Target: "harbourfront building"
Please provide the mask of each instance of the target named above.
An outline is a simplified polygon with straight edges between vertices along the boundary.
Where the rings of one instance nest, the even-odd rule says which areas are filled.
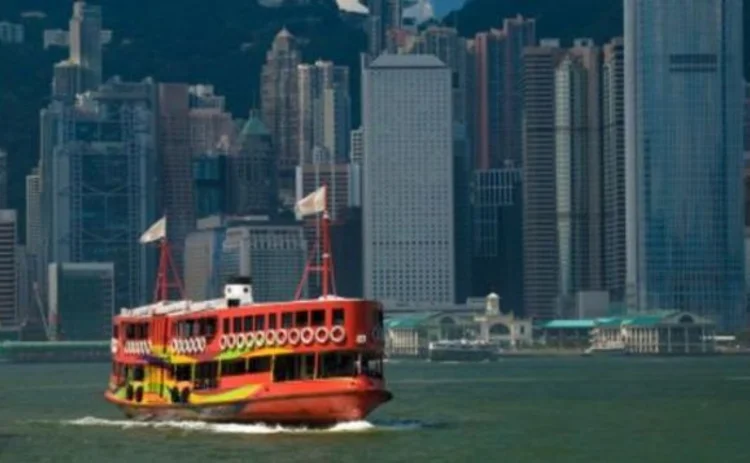
[[[721,329],[735,330],[746,327],[744,274],[743,151],[742,113],[744,96],[742,0],[706,0],[692,3],[688,9],[681,0],[625,0],[625,65],[627,260],[627,304],[630,310],[678,309],[715,319]]]

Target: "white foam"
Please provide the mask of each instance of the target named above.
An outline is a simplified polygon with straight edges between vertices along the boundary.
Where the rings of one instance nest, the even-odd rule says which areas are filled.
[[[365,421],[355,421],[339,423],[327,428],[286,427],[277,425],[255,424],[222,424],[193,421],[148,421],[126,420],[111,420],[88,416],[79,419],[64,421],[64,424],[80,426],[103,426],[118,427],[123,429],[142,428],[167,429],[177,429],[187,431],[206,432],[228,434],[279,434],[318,433],[351,433],[384,430],[409,430],[421,428],[420,423],[397,423],[385,425],[378,425]]]

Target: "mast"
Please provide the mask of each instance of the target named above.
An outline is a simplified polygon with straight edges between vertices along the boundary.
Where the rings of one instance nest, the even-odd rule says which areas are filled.
[[[165,301],[169,299],[169,289],[174,288],[178,289],[180,299],[184,299],[184,289],[171,253],[170,246],[167,239],[166,228],[166,215],[151,226],[140,238],[140,244],[158,243],[160,251],[159,262],[154,293],[154,302]],[[170,272],[172,277],[170,282]]]
[[[295,294],[295,299],[300,299],[305,284],[308,280],[310,273],[316,272],[321,274],[322,281],[321,296],[326,297],[336,294],[335,283],[333,276],[333,262],[330,241],[330,216],[328,209],[327,187],[325,184],[317,190],[299,201],[295,207],[295,212],[299,218],[309,215],[322,213],[319,222],[319,246],[321,250],[319,262],[314,264],[312,260],[316,257],[315,247],[311,247],[311,251],[305,267],[303,275]]]

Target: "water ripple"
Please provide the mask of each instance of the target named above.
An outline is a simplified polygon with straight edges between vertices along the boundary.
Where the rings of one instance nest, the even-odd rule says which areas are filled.
[[[401,421],[379,422],[360,421],[344,422],[325,428],[289,427],[277,425],[252,424],[210,423],[195,421],[155,421],[115,420],[105,419],[88,416],[83,418],[62,421],[63,425],[88,426],[99,426],[118,427],[122,429],[144,428],[161,429],[176,429],[185,431],[206,432],[224,434],[288,434],[331,433],[353,433],[387,431],[406,431],[422,429],[424,425],[418,421]]]

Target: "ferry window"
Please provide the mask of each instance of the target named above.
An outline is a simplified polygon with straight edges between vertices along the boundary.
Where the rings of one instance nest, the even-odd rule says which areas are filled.
[[[247,369],[245,359],[236,359],[234,360],[226,360],[222,361],[221,366],[221,371],[222,377],[227,376],[233,376],[245,374]]]
[[[223,318],[223,331],[221,332],[225,333],[225,334],[230,332],[230,320],[229,318],[225,318],[224,320]]]
[[[286,312],[282,314],[281,321],[281,327],[284,328],[292,328],[293,326],[293,314],[289,312]]]
[[[242,330],[242,318],[240,317],[235,317],[233,320],[233,332],[236,333],[240,333]]]
[[[312,320],[311,325],[314,326],[323,326],[326,324],[325,321],[325,310],[319,309],[321,310],[313,310],[312,313]]]
[[[195,374],[194,387],[196,390],[205,389],[212,389],[218,387],[218,362],[212,361],[214,362],[205,362],[197,364],[195,368]]]
[[[125,331],[126,339],[133,339],[134,337],[134,328],[132,324],[126,324],[125,327]]]
[[[190,364],[175,364],[174,369],[173,376],[176,381],[190,381],[192,377],[192,369]]]
[[[298,327],[304,327],[308,326],[308,321],[309,315],[308,311],[298,311],[295,315],[295,326]]]
[[[133,381],[143,381],[144,379],[144,367],[142,366],[135,366],[133,369]]]
[[[314,376],[314,364],[315,358],[314,354],[305,354],[301,355],[295,354],[290,355],[280,355],[275,358],[273,376],[274,374],[274,381],[278,382],[299,380],[312,379]]]
[[[268,329],[276,329],[277,327],[277,314],[269,314],[268,323]]]
[[[344,325],[345,319],[345,314],[344,309],[338,308],[340,309],[334,309],[333,312],[333,317],[332,324],[335,325]]]
[[[119,329],[118,325],[113,325],[113,329],[112,332],[113,338],[119,338]]]
[[[362,355],[360,365],[361,373],[367,376],[380,379],[383,377],[383,366],[382,357],[377,354],[369,353]]]
[[[254,357],[249,359],[248,367],[247,369],[248,373],[258,373],[269,372],[271,368],[271,356],[264,356],[262,357]]]
[[[341,377],[349,377],[357,375],[355,366],[356,360],[356,354],[349,352],[332,352],[328,353],[320,354],[319,368],[318,377],[322,378]]]
[[[244,332],[248,332],[253,330],[253,317],[251,316],[245,316],[243,320],[244,328]]]
[[[257,315],[253,318],[255,318],[255,330],[257,331],[261,331],[264,329],[265,321],[265,315]]]
[[[206,337],[210,340],[213,339],[216,333],[217,322],[216,318],[207,318],[209,319],[205,319],[205,333]]]

